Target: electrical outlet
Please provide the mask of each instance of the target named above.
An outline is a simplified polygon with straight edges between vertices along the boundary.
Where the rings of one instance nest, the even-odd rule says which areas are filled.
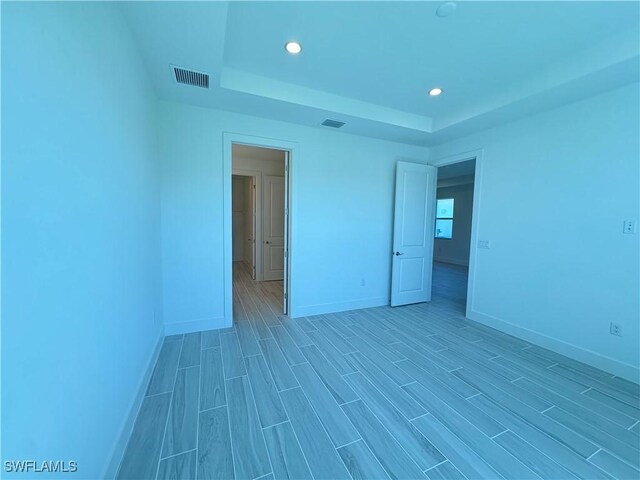
[[[366,282],[364,278],[362,278],[360,284],[363,288],[366,284]]]
[[[618,336],[622,336],[621,329],[621,325],[616,323],[611,322],[610,325],[610,334],[613,335]]]
[[[636,231],[636,222],[632,220],[625,220],[623,223],[623,233],[626,234],[634,234]]]

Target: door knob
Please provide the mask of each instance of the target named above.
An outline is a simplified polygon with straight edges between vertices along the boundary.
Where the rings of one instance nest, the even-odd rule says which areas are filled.
[[[394,251],[394,255],[397,256],[403,255],[405,253],[401,253],[396,251],[395,253]]]
[[[265,244],[270,244],[270,242],[269,241],[265,241]]]

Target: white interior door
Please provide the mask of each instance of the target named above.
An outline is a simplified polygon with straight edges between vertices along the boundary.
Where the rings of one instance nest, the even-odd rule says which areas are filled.
[[[284,276],[284,242],[285,224],[284,219],[285,197],[285,186],[284,177],[278,176],[265,175],[263,179],[263,280],[283,280]]]
[[[397,162],[396,179],[392,271],[391,306],[395,306],[430,301],[431,297],[431,284],[434,235],[434,218],[436,191],[436,168],[432,166],[403,162]]]
[[[256,216],[256,208],[257,204],[256,200],[256,177],[250,177],[250,197],[248,209],[250,217],[248,237],[249,246],[251,274],[253,279],[256,280],[256,232],[257,234],[256,225],[257,221]]]
[[[284,252],[283,265],[283,313],[288,316],[288,292],[289,242],[289,194],[290,196],[289,187],[289,152],[285,151],[285,166],[284,189],[284,233],[283,237],[284,244],[283,248]]]

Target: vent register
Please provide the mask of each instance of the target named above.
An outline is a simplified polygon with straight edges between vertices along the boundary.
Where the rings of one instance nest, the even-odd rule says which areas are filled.
[[[203,88],[209,88],[210,81],[210,77],[208,74],[175,66],[172,66],[174,77],[177,83],[192,86]],[[340,128],[344,126],[346,122],[330,119],[325,119],[321,124],[321,125],[332,128]]]

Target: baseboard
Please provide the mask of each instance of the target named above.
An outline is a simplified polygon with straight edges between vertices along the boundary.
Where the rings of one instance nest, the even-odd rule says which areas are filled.
[[[477,311],[471,310],[466,318],[496,329],[573,359],[600,369],[627,380],[637,383],[640,377],[640,368],[584,348],[554,338]]]
[[[434,257],[434,262],[437,262],[451,264],[455,265],[468,267],[469,266],[469,262],[453,258],[443,257]]]
[[[374,297],[344,302],[331,303],[311,305],[298,307],[292,306],[291,316],[294,318],[340,312],[345,311],[376,307],[389,305],[389,298],[385,296],[386,297]]]
[[[215,318],[198,319],[189,321],[169,323],[165,324],[165,334],[167,335],[182,334],[208,330],[218,329],[232,326],[230,322],[226,322],[224,317],[213,317]]]
[[[164,333],[162,329],[158,333],[157,342],[148,360],[146,369],[140,381],[135,395],[133,399],[127,416],[121,428],[111,453],[110,460],[104,473],[101,478],[106,479],[112,479],[116,477],[121,460],[123,456],[135,422],[146,392],[147,386],[149,382],[159,355],[164,339]]]

